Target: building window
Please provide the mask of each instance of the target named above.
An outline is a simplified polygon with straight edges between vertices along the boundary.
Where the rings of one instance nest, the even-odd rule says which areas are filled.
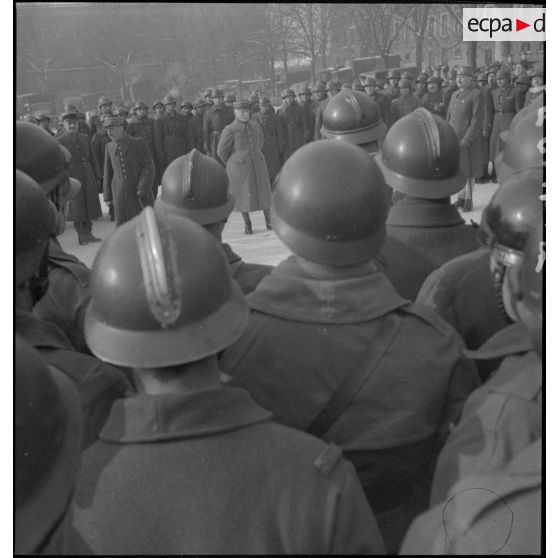
[[[441,36],[444,37],[448,36],[448,32],[449,14],[445,13],[441,15]]]
[[[456,47],[454,51],[454,58],[459,59],[463,58],[462,57],[462,51],[461,47]]]
[[[431,37],[435,36],[434,35],[434,28],[435,20],[434,16],[429,16],[428,19],[428,35]]]

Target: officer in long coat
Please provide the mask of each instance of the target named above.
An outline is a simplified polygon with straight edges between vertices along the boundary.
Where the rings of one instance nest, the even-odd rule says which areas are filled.
[[[282,121],[285,134],[285,147],[283,155],[283,163],[298,149],[304,144],[304,138],[308,135],[307,127],[308,123],[304,115],[304,110],[296,101],[294,90],[287,89],[282,91],[282,97],[284,105],[277,111]]]
[[[303,110],[304,126],[303,124],[304,136],[303,140],[305,144],[314,140],[315,118],[315,102],[311,99],[312,93],[310,88],[306,86],[300,86],[298,93],[299,104]]]
[[[148,116],[148,106],[142,101],[138,101],[135,106],[136,108],[136,119],[127,126],[126,133],[131,137],[138,137],[143,139],[147,145],[155,165],[155,172],[152,189],[154,198],[157,198],[157,193],[161,180],[162,172],[158,164],[155,146],[155,120]]]
[[[391,101],[391,111],[394,122],[408,114],[420,106],[420,103],[419,99],[412,95],[411,82],[407,79],[401,79],[399,82],[399,87],[400,95]]]
[[[459,146],[454,132],[448,123],[423,108],[419,108],[393,125],[384,139],[382,150],[375,157],[384,174],[386,181],[394,190],[393,203],[386,222],[387,236],[380,258],[385,268],[384,273],[402,297],[414,300],[427,276],[435,269],[454,257],[478,248],[475,229],[465,224],[456,207],[451,205],[450,197],[462,188],[465,179],[459,167]]]
[[[446,108],[446,112],[449,107],[453,93],[459,89],[457,82],[457,72],[459,68],[453,69],[448,72],[447,79],[447,85],[443,89],[444,101]]]
[[[78,119],[76,113],[64,113],[61,117],[64,127],[65,133],[56,140],[70,151],[72,158],[72,165],[70,169],[70,175],[81,183],[81,188],[77,196],[70,203],[70,208],[68,219],[74,221],[79,243],[83,245],[93,242],[98,242],[102,240],[92,235],[92,220],[102,217],[102,211],[98,195],[99,185],[102,179],[89,137],[78,132]]]
[[[224,96],[223,91],[217,88],[211,92],[213,101],[212,105],[205,109],[203,120],[203,129],[204,149],[205,153],[211,156],[219,162],[225,164],[219,157],[217,148],[223,131],[226,126],[232,122],[230,110],[224,105]]]
[[[285,141],[283,124],[280,117],[276,114],[269,98],[263,96],[260,102],[260,111],[255,115],[254,120],[262,126],[264,141],[262,149],[265,158],[270,180],[271,185],[281,168],[281,163],[285,146]]]
[[[389,127],[392,122],[391,105],[390,100],[386,95],[382,94],[375,78],[369,76],[366,79],[364,85],[365,93],[375,101],[379,108],[383,122]]]
[[[446,115],[446,107],[444,102],[443,93],[440,88],[441,80],[431,75],[427,80],[426,86],[428,91],[421,96],[420,101],[421,105],[432,113],[445,119]]]
[[[193,141],[193,148],[205,154],[204,148],[203,125],[203,117],[205,109],[205,103],[202,98],[196,98],[193,103],[193,112],[192,110],[193,117],[191,120],[191,130]]]
[[[490,139],[490,150],[489,157],[493,164],[496,157],[500,151],[504,148],[504,144],[501,140],[500,135],[502,132],[508,130],[512,120],[517,111],[516,98],[514,89],[510,82],[510,75],[508,71],[504,69],[499,69],[496,75],[498,87],[492,92],[491,99],[494,111],[493,122]]]
[[[159,166],[159,170],[162,172],[170,162],[176,158],[189,152],[192,148],[191,141],[191,134],[187,123],[182,116],[176,112],[176,98],[169,94],[164,98],[165,114],[155,121],[154,134],[156,155]]]
[[[432,312],[400,297],[371,260],[378,254],[384,238],[387,204],[382,173],[366,151],[347,142],[327,140],[304,145],[285,165],[278,178],[272,215],[273,228],[294,255],[279,264],[248,297],[251,313],[246,333],[225,351],[221,362],[226,372],[233,377],[232,384],[245,387],[257,403],[272,411],[277,422],[311,433],[339,446],[355,465],[381,529],[388,551],[395,554],[410,519],[427,506],[430,481],[427,473],[438,452],[436,441],[445,438],[450,422],[457,420],[465,397],[479,383],[474,365],[461,356],[462,344],[456,333]]]
[[[245,234],[252,234],[252,226],[249,215],[251,211],[263,210],[267,229],[271,229],[270,216],[269,212],[271,205],[271,191],[268,170],[262,150],[264,143],[264,136],[262,128],[258,123],[250,120],[249,105],[248,101],[240,101],[235,103],[235,121],[224,129],[217,147],[217,154],[226,165],[230,188],[235,200],[234,210],[242,213],[245,224]]]
[[[117,227],[139,214],[143,208],[154,203],[152,187],[155,173],[154,163],[149,148],[143,139],[129,136],[124,130],[124,123],[122,117],[107,117],[103,124],[107,129],[112,142],[107,145],[106,152],[103,183],[104,199],[108,205],[114,205],[115,218]]]
[[[323,118],[324,112],[330,99],[340,92],[341,88],[341,83],[337,80],[331,80],[327,82],[325,90],[327,94],[327,98],[320,100],[319,101],[316,109],[315,120],[314,139],[317,140],[321,139],[321,130],[323,123]]]
[[[399,69],[391,69],[388,74],[386,86],[384,95],[388,96],[391,105],[391,101],[399,97],[400,91],[398,85],[401,78],[401,73]]]
[[[479,183],[487,183],[490,179],[488,171],[490,144],[489,140],[491,133],[494,116],[494,106],[491,98],[493,89],[488,85],[488,78],[486,73],[480,73],[477,77],[477,83],[483,97],[484,107],[484,113],[482,126],[480,147],[483,171],[482,176],[477,178]],[[492,173],[495,181],[495,172]]]
[[[386,552],[376,523],[351,465],[344,460],[340,450],[316,439],[272,422],[271,413],[255,404],[246,391],[221,384],[217,354],[241,336],[247,321],[247,305],[239,287],[233,283],[219,243],[197,223],[174,214],[163,219],[148,207],[140,216],[116,230],[92,267],[93,293],[87,336],[93,352],[108,362],[121,362],[133,368],[143,393],[120,400],[113,408],[98,443],[84,453],[74,498],[74,529],[67,535],[64,554],[271,554],[381,554]]]
[[[466,179],[465,188],[459,192],[457,205],[465,211],[471,211],[473,206],[473,191],[475,178],[482,176],[481,136],[484,113],[484,107],[483,98],[480,91],[473,86],[473,70],[467,66],[461,66],[457,69],[456,80],[459,89],[453,93],[446,118],[455,131],[460,147],[460,168]]]

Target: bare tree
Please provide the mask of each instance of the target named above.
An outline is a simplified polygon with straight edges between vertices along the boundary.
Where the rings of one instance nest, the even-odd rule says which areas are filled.
[[[473,41],[462,41],[465,47],[468,65],[475,71],[477,67],[477,42]],[[450,13],[461,25],[463,24],[462,15],[462,8],[475,7],[475,4],[461,4],[456,7],[456,5],[448,4],[444,4]]]

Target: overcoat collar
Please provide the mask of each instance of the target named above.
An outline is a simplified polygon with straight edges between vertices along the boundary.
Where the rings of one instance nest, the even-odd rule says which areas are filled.
[[[279,264],[259,284],[255,291],[247,297],[249,308],[282,318],[309,323],[357,323],[375,319],[409,303],[409,301],[401,297],[383,274],[379,272],[373,262],[354,268],[324,268],[324,273],[311,273],[301,266],[301,259],[296,256],[291,256]]]
[[[391,207],[386,224],[389,226],[406,227],[443,227],[461,225],[465,223],[461,217],[457,208],[453,206],[430,202],[427,200],[412,200],[407,199],[398,201]]]
[[[113,405],[106,423],[99,436],[102,440],[119,443],[135,443],[189,438],[210,435],[234,430],[250,425],[270,421],[272,417],[271,413],[255,404],[245,390],[227,386],[178,394],[151,395],[143,394],[117,400]]]

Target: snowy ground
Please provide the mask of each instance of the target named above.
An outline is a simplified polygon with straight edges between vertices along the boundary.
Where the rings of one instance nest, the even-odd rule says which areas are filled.
[[[242,218],[239,213],[232,213],[224,230],[224,239],[246,262],[275,265],[288,255],[289,251],[282,243],[273,231],[266,231],[264,217],[262,212],[253,212],[251,216],[254,235],[245,235]],[[102,243],[97,243],[80,246],[77,240],[77,235],[72,223],[68,223],[66,230],[59,238],[62,246],[66,251],[73,254],[91,268],[96,253]],[[482,211],[490,199],[496,188],[497,184],[477,184],[474,191],[474,199],[475,205],[472,212],[462,214],[467,224],[472,220],[479,223]],[[101,201],[103,209],[103,217],[93,222],[93,234],[99,238],[106,239],[115,229],[114,223],[110,222],[106,205]]]

